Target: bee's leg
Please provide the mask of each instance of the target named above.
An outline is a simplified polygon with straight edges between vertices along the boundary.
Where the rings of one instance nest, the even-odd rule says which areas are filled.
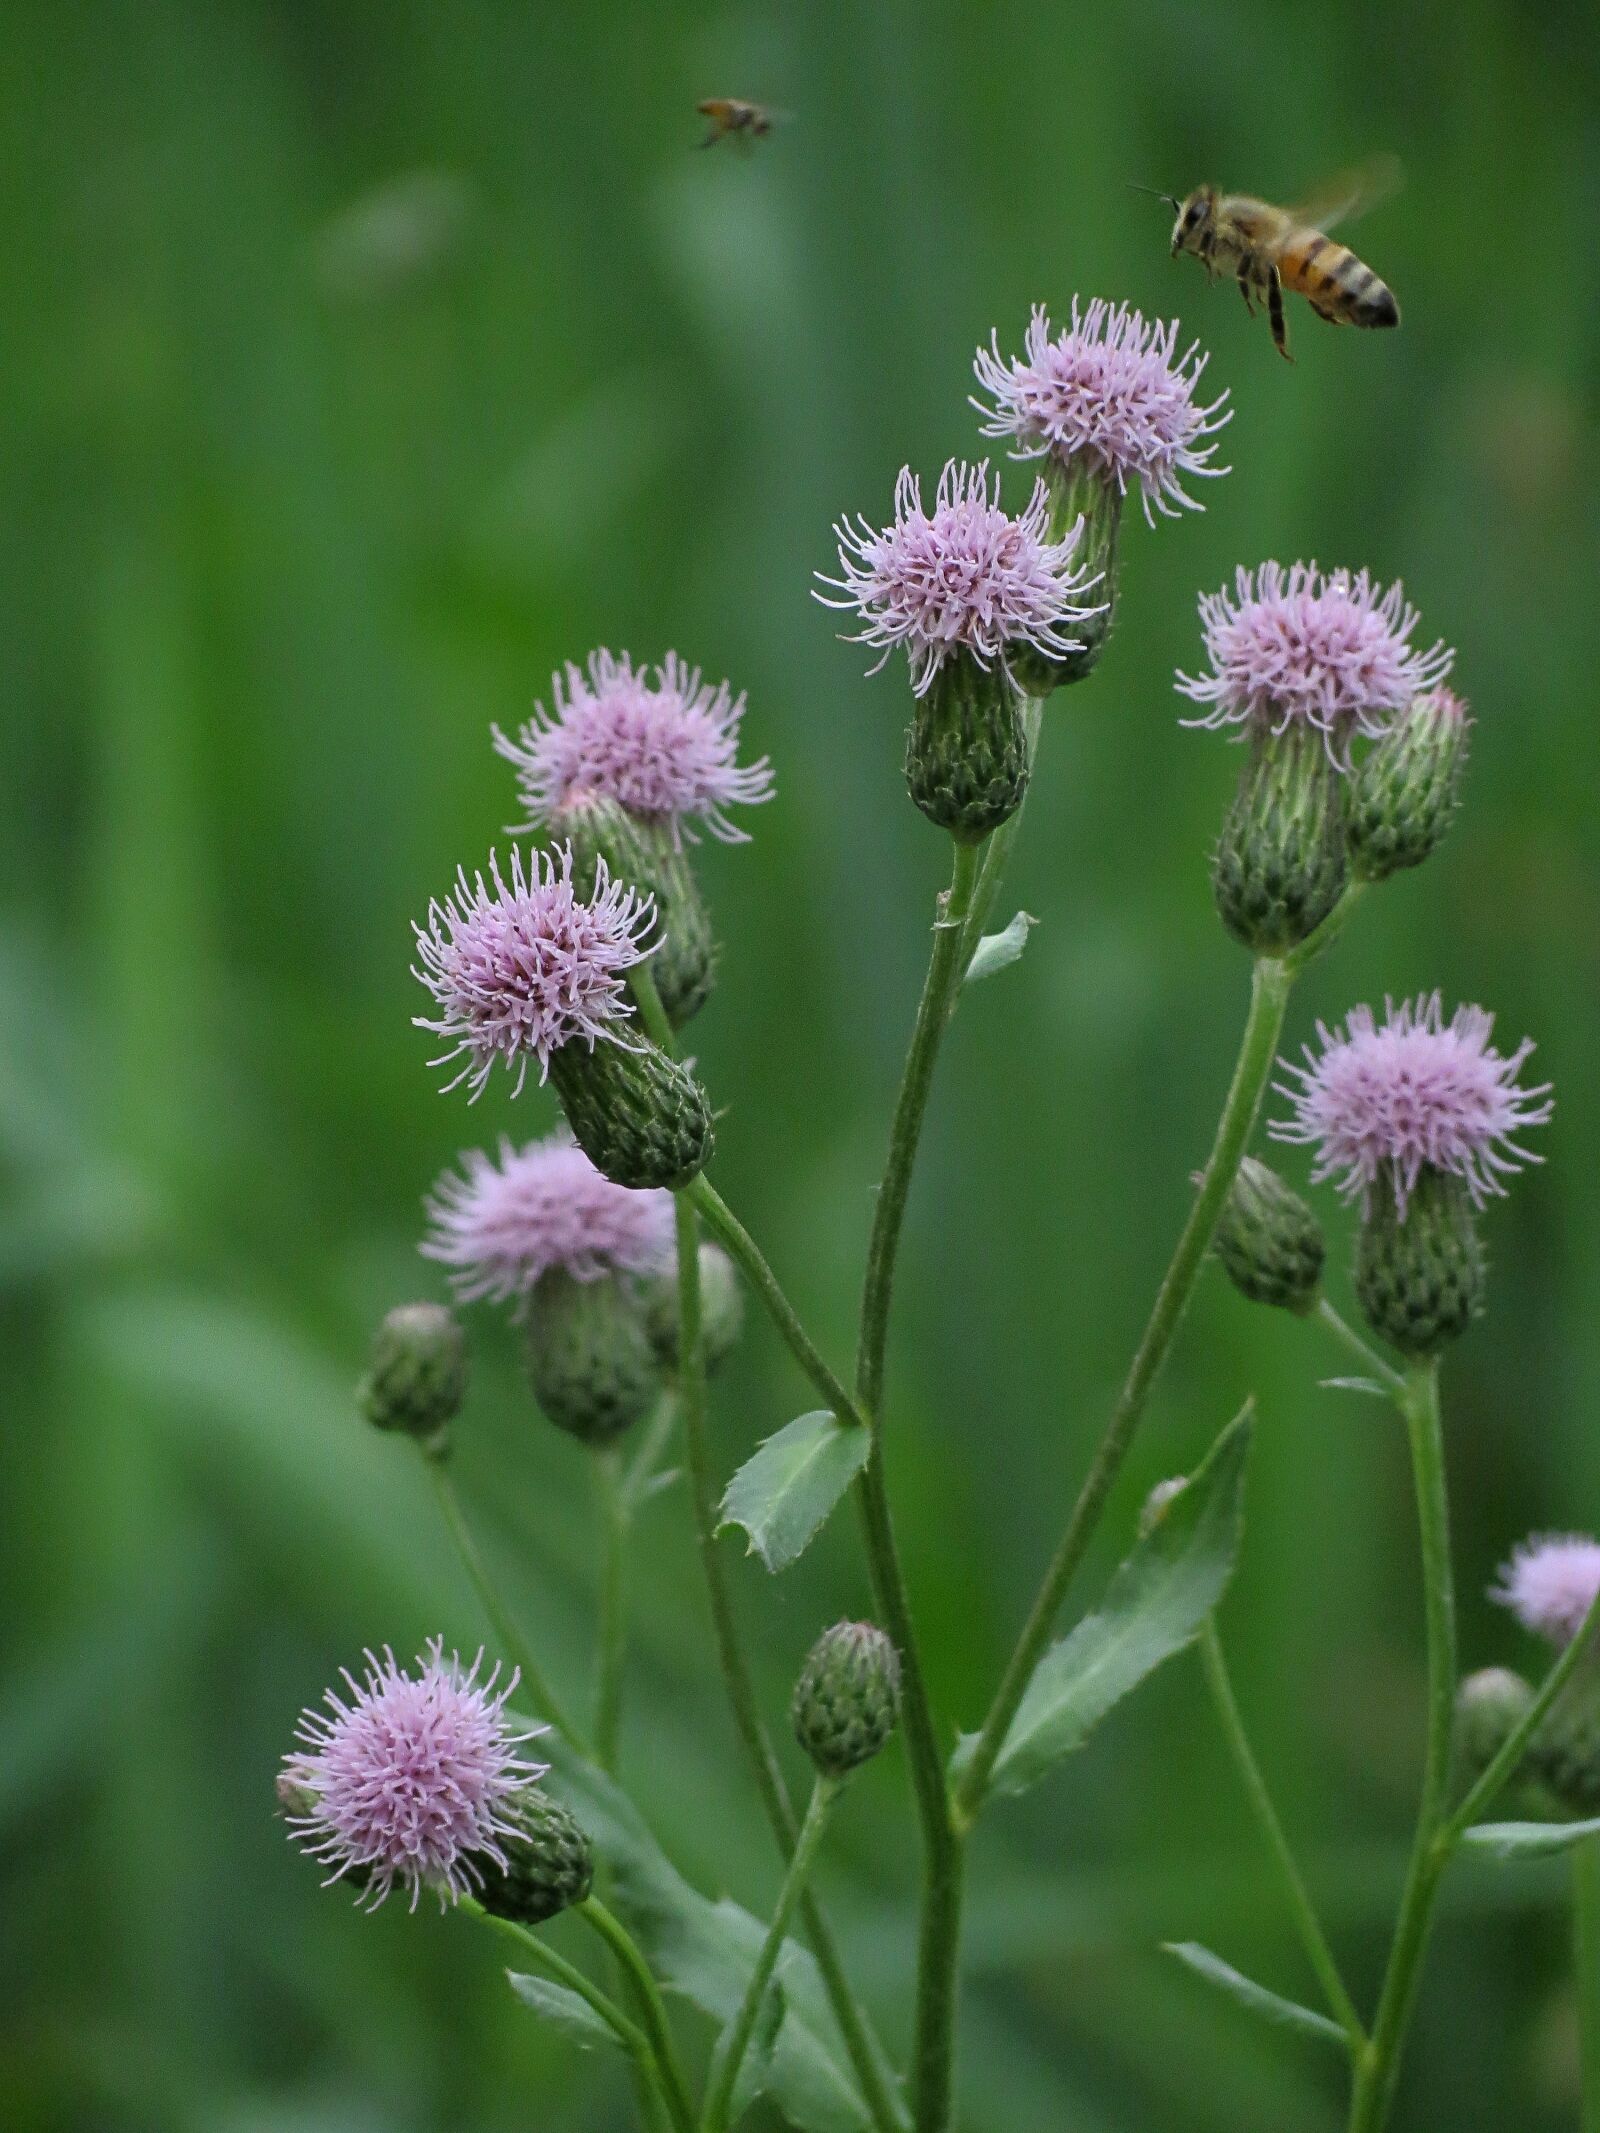
[[[1266,269],[1266,295],[1272,336],[1279,353],[1287,359],[1293,361],[1289,351],[1280,277],[1276,265],[1271,265]]]
[[[1248,259],[1241,258],[1237,271],[1237,283],[1248,313],[1252,318],[1255,314],[1255,306],[1252,293],[1252,276]]]

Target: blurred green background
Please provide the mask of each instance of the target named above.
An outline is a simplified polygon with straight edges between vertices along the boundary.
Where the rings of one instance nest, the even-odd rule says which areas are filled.
[[[1492,1216],[1493,1308],[1447,1376],[1466,1661],[1537,1662],[1482,1592],[1506,1547],[1531,1528],[1600,1522],[1600,1103],[1596,434],[1600,39],[1576,7],[1329,5],[660,8],[357,0],[11,0],[3,55],[0,598],[7,787],[0,833],[0,1312],[3,1316],[0,2117],[19,2127],[310,2133],[619,2126],[627,2095],[509,2001],[495,1948],[457,1919],[358,1914],[283,1842],[270,1783],[297,1709],[367,1643],[482,1634],[413,1458],[356,1423],[350,1394],[376,1316],[438,1281],[415,1253],[421,1192],[462,1144],[550,1123],[550,1099],[437,1095],[408,968],[409,921],[509,820],[511,782],[486,741],[594,643],[684,653],[749,690],[748,739],[780,776],[753,843],[703,861],[726,941],[725,982],[694,1037],[724,1118],[715,1176],[758,1233],[829,1354],[847,1352],[870,1199],[945,853],[900,788],[903,674],[872,679],[809,594],[841,509],[886,512],[895,469],[975,452],[968,362],[992,327],[1015,346],[1032,302],[1101,292],[1184,318],[1237,408],[1205,515],[1127,534],[1120,628],[1092,685],[1056,701],[1007,901],[1039,916],[1025,960],[968,1001],[948,1047],[911,1211],[891,1372],[894,1489],[939,1700],[974,1721],[1118,1380],[1207,1143],[1242,1013],[1246,968],[1210,912],[1204,861],[1237,765],[1218,738],[1179,729],[1171,670],[1196,658],[1195,592],[1270,554],[1402,572],[1478,716],[1467,816],[1438,859],[1383,891],[1294,1003],[1294,1040],[1357,999],[1443,984],[1536,1036],[1561,1098],[1538,1171]],[[1337,2070],[1212,2000],[1154,1949],[1193,1936],[1295,1995],[1307,1989],[1188,1661],[1175,1663],[1048,1786],[992,1817],[974,1859],[963,2074],[970,2133],[1335,2129]],[[1191,1462],[1248,1387],[1262,1400],[1248,1549],[1225,1622],[1259,1747],[1364,1998],[1381,1962],[1420,1757],[1421,1638],[1404,1450],[1384,1410],[1317,1387],[1337,1359],[1207,1276],[1082,1592],[1102,1578],[1152,1481]],[[1410,2130],[1571,2124],[1574,2042],[1560,1867],[1454,1875],[1398,2118]],[[1167,259],[1165,211],[1127,187],[1218,180],[1282,195],[1378,148],[1403,157],[1410,183],[1360,234],[1406,309],[1398,336],[1332,335],[1300,307],[1290,368],[1228,290]],[[774,1866],[712,1679],[682,1496],[668,1495],[641,1530],[627,1770],[690,1871],[764,1908]],[[481,1311],[460,1486],[557,1676],[580,1684],[592,1630],[591,1523],[584,1455],[530,1414],[504,1322]],[[896,1753],[854,1793],[823,1876],[875,2009],[903,2034],[913,1850]],[[813,1633],[866,1598],[844,1519],[781,1583],[734,1562],[773,1721]],[[725,1465],[808,1402],[777,1340],[755,1323],[716,1403]],[[757,154],[693,154],[695,99],[758,94],[795,115]]]

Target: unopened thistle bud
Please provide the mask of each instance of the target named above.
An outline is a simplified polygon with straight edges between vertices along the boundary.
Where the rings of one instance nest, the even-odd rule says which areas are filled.
[[[602,1039],[591,1044],[579,1040],[564,1045],[550,1056],[550,1072],[574,1138],[600,1172],[615,1183],[637,1189],[682,1187],[698,1174],[711,1154],[714,1136],[709,1101],[693,1073],[646,1039],[624,1043]]]
[[[794,1692],[792,1715],[797,1740],[821,1775],[838,1780],[876,1755],[891,1736],[898,1720],[900,1696],[900,1660],[891,1642],[881,1630],[869,1623],[841,1622],[823,1633],[805,1661]]]
[[[743,1289],[732,1263],[720,1246],[709,1240],[701,1241],[698,1253],[701,1336],[706,1368],[712,1371],[734,1350],[742,1330],[744,1317]],[[646,1327],[654,1351],[664,1369],[671,1369],[677,1365],[679,1346],[679,1295],[675,1269],[668,1269],[656,1275],[645,1288]]]
[[[593,1447],[612,1442],[650,1410],[661,1389],[661,1374],[645,1328],[643,1302],[633,1284],[624,1277],[606,1275],[594,1280],[579,1280],[557,1268],[541,1276],[528,1295],[524,1318],[524,1357],[530,1385],[541,1410],[554,1425]]]
[[[983,667],[960,654],[942,663],[917,701],[906,737],[905,776],[912,801],[930,819],[961,842],[976,843],[1009,818],[1021,804],[1030,774],[1029,752],[1021,714],[1021,692],[1005,670]]]
[[[1320,733],[1292,724],[1277,732],[1261,727],[1251,735],[1249,756],[1213,859],[1213,888],[1218,911],[1232,936],[1256,954],[1277,955],[1305,940],[1336,906],[1346,882],[1341,779]]]
[[[1377,1195],[1361,1223],[1355,1262],[1355,1289],[1368,1324],[1401,1353],[1415,1358],[1434,1355],[1460,1336],[1483,1310],[1486,1283],[1486,1262],[1469,1193],[1461,1180],[1427,1168],[1419,1175],[1403,1212],[1388,1195]]]
[[[1490,1667],[1471,1674],[1460,1683],[1455,1704],[1453,1747],[1457,1790],[1468,1788],[1489,1766],[1526,1713],[1534,1695],[1524,1678],[1508,1668]]]
[[[1306,1314],[1317,1302],[1325,1257],[1325,1238],[1312,1210],[1269,1166],[1250,1156],[1243,1158],[1217,1227],[1214,1242],[1216,1255],[1236,1288],[1250,1301]]]
[[[467,1350],[463,1331],[448,1308],[428,1301],[398,1307],[386,1315],[375,1336],[371,1365],[357,1392],[365,1418],[376,1428],[410,1434],[430,1458],[442,1458],[448,1453],[450,1425],[463,1404],[468,1374]]]
[[[587,1900],[593,1884],[593,1854],[587,1835],[567,1808],[539,1786],[529,1786],[508,1806],[498,1840],[505,1864],[485,1861],[479,1900],[488,1913],[527,1926],[536,1926]]]
[[[1357,879],[1374,882],[1424,861],[1441,842],[1456,812],[1467,751],[1469,721],[1464,704],[1450,689],[1442,687],[1414,699],[1350,777],[1347,790],[1346,835],[1351,872]]]
[[[655,942],[648,968],[673,1027],[682,1028],[705,1003],[714,987],[719,952],[710,915],[686,846],[667,820],[637,816],[601,794],[580,789],[551,818],[552,831],[560,841],[572,841],[575,879],[582,888],[594,882],[598,863],[604,863],[610,877],[653,899],[656,917]]]

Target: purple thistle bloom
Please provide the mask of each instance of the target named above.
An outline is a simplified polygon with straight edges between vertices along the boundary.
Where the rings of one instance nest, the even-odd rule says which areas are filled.
[[[842,578],[818,577],[843,597],[816,596],[826,607],[857,610],[866,626],[850,640],[882,649],[875,673],[899,644],[907,649],[915,693],[923,695],[948,657],[963,649],[983,668],[1007,668],[1007,649],[1020,644],[1059,659],[1083,647],[1063,631],[1102,610],[1077,604],[1077,597],[1100,580],[1070,567],[1081,536],[1081,521],[1057,544],[1047,539],[1049,511],[1045,484],[1037,481],[1027,510],[1013,519],[1000,506],[998,476],[991,497],[987,463],[976,467],[952,461],[943,469],[932,514],[924,510],[919,480],[905,467],[896,485],[894,524],[877,531],[864,519],[836,524]]]
[[[1282,1062],[1293,1083],[1276,1085],[1295,1107],[1292,1118],[1269,1125],[1274,1139],[1317,1146],[1314,1182],[1337,1177],[1343,1195],[1368,1202],[1380,1175],[1388,1174],[1401,1218],[1424,1166],[1462,1178],[1476,1206],[1505,1190],[1501,1178],[1543,1158],[1519,1147],[1511,1136],[1552,1116],[1548,1084],[1523,1090],[1515,1079],[1534,1046],[1526,1040],[1507,1058],[1490,1046],[1494,1018],[1479,1006],[1462,1005],[1446,1025],[1438,992],[1396,1006],[1387,1000],[1382,1027],[1365,1005],[1351,1010],[1344,1033],[1319,1025],[1321,1055],[1306,1047],[1304,1067]]]
[[[552,682],[553,715],[540,706],[512,740],[494,727],[494,746],[515,768],[528,819],[512,833],[521,835],[551,820],[576,792],[597,792],[633,813],[669,824],[674,839],[693,834],[687,823],[693,817],[724,841],[743,841],[745,834],[726,817],[728,805],[761,803],[772,796],[772,772],[767,758],[742,767],[736,760],[745,696],[732,697],[727,682],[712,686],[671,652],[655,670],[653,680],[627,656],[600,650],[590,656],[587,675],[571,662]]]
[[[672,1201],[666,1191],[629,1189],[608,1181],[564,1132],[518,1148],[502,1136],[496,1158],[479,1149],[463,1152],[460,1172],[443,1173],[425,1203],[430,1227],[420,1253],[451,1268],[451,1285],[462,1301],[523,1299],[543,1275],[555,1268],[584,1283],[615,1273],[635,1274],[660,1270],[670,1257],[673,1232]]]
[[[1559,1647],[1571,1643],[1600,1591],[1600,1541],[1581,1534],[1535,1536],[1517,1547],[1489,1589],[1489,1597],[1512,1611],[1524,1628]]]
[[[1279,732],[1300,721],[1325,734],[1333,760],[1344,766],[1353,734],[1378,735],[1418,695],[1437,686],[1449,673],[1455,654],[1441,642],[1421,653],[1409,641],[1419,617],[1398,583],[1382,591],[1365,571],[1322,573],[1314,563],[1284,567],[1269,561],[1255,573],[1239,568],[1234,591],[1201,596],[1199,604],[1211,674],[1200,677],[1177,674],[1177,689],[1209,710],[1190,724],[1213,728],[1256,720]]]
[[[602,861],[597,867],[593,896],[585,903],[574,891],[570,849],[552,853],[512,851],[509,883],[502,877],[497,856],[491,855],[489,885],[480,871],[471,880],[459,869],[455,894],[430,904],[426,926],[414,926],[419,962],[412,972],[432,992],[443,1013],[437,1018],[415,1017],[416,1025],[453,1041],[434,1066],[465,1054],[465,1063],[446,1089],[468,1080],[474,1100],[481,1093],[496,1057],[516,1066],[519,1093],[530,1058],[537,1058],[543,1081],[551,1053],[570,1041],[627,1041],[620,1031],[632,1013],[622,974],[652,952],[639,944],[654,916],[653,901],[611,880]]]
[[[1185,476],[1216,476],[1228,470],[1210,464],[1217,446],[1205,442],[1231,418],[1226,391],[1208,406],[1197,401],[1197,388],[1207,360],[1194,342],[1181,356],[1177,352],[1178,322],[1152,323],[1131,307],[1095,299],[1081,312],[1074,296],[1070,324],[1053,337],[1046,307],[1035,305],[1025,339],[1025,357],[1002,358],[996,336],[975,355],[975,374],[994,405],[971,401],[985,419],[983,435],[1014,440],[1014,458],[1050,461],[1068,473],[1082,464],[1124,494],[1137,482],[1147,519],[1202,508],[1181,486]]]
[[[482,1860],[507,1865],[499,1839],[516,1831],[507,1809],[549,1767],[521,1759],[514,1750],[541,1731],[513,1733],[505,1706],[517,1683],[516,1672],[497,1690],[498,1666],[480,1682],[481,1652],[469,1670],[435,1638],[419,1657],[417,1677],[401,1671],[387,1646],[380,1658],[369,1650],[364,1682],[341,1670],[352,1701],[329,1689],[325,1710],[306,1708],[295,1731],[303,1746],[285,1758],[279,1784],[295,1839],[308,1854],[330,1868],[329,1882],[351,1875],[363,1890],[366,1908],[377,1908],[398,1882],[409,1891],[413,1910],[424,1883],[436,1889],[443,1907],[482,1884]]]

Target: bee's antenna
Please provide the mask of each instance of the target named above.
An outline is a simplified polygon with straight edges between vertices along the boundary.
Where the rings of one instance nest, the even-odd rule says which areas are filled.
[[[1134,181],[1129,181],[1131,188],[1162,200],[1169,206],[1176,210],[1181,203],[1173,196],[1157,188],[1152,188]]]

